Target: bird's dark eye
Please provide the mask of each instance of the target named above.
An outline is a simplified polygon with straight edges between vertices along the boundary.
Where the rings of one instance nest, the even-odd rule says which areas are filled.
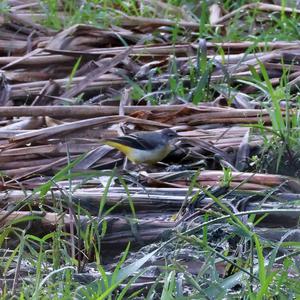
[[[177,134],[173,132],[169,132],[168,135],[170,137],[176,137],[177,135]]]
[[[164,136],[170,138],[168,139],[174,138],[178,136],[177,133],[172,130],[168,129],[165,129],[161,132],[163,132]]]

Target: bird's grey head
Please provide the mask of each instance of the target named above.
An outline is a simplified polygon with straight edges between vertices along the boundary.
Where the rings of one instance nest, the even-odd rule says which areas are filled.
[[[164,129],[161,131],[162,135],[162,139],[166,141],[170,141],[174,139],[179,137],[177,133],[174,131],[168,128]]]

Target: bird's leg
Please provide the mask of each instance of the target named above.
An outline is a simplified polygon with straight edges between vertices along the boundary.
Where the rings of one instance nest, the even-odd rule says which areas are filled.
[[[132,166],[133,167],[136,167],[138,172],[141,172],[143,170],[143,166],[141,164],[133,163],[132,161],[133,165],[134,166],[130,165],[129,169],[128,166],[128,159],[126,155],[124,158],[124,160],[122,170],[128,172],[133,170]]]
[[[142,164],[136,164],[137,170],[139,173],[145,170],[145,166]]]
[[[123,168],[122,166],[123,171],[127,171],[128,159],[126,156],[124,157]]]
[[[162,162],[158,162],[157,165],[160,166],[167,168],[169,165],[169,164]]]

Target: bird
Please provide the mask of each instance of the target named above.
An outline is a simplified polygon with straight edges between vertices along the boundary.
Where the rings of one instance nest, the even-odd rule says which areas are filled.
[[[162,130],[149,132],[139,132],[132,134],[122,136],[113,138],[105,139],[103,143],[117,149],[126,155],[126,156],[132,163],[137,164],[147,164],[152,165],[164,159],[174,148],[174,141],[179,137],[177,133],[173,130],[167,128]]]

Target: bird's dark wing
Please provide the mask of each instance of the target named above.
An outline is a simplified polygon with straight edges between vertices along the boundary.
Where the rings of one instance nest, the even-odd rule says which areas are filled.
[[[139,143],[144,149],[146,149],[151,150],[156,148],[157,146],[161,146],[165,144],[166,144],[162,137],[161,133],[159,132],[150,132],[144,133],[140,132],[135,134],[129,135],[137,139]]]
[[[126,135],[128,136],[124,136],[108,139],[106,139],[106,141],[110,141],[122,144],[129,147],[141,150],[151,150],[155,148],[155,145],[152,144],[147,142],[146,140],[140,137],[133,135]]]

